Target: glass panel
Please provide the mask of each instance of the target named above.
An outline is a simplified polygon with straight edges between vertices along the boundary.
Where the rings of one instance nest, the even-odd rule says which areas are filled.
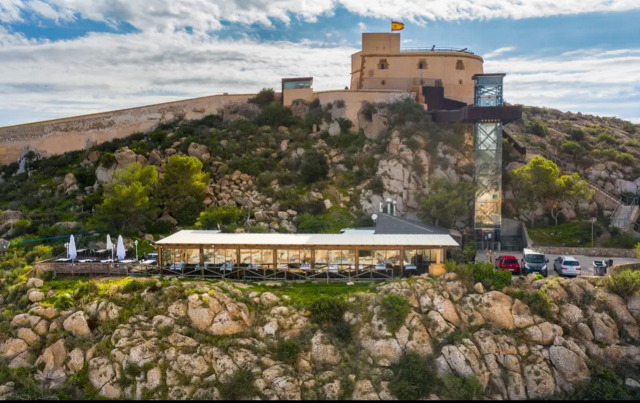
[[[328,251],[326,250],[316,250],[316,266],[317,268],[321,268],[327,266],[328,262]]]

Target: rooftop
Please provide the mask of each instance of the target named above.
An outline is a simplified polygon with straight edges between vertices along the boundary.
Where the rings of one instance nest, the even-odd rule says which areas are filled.
[[[183,230],[154,243],[158,245],[180,246],[203,245],[214,247],[246,245],[251,246],[344,247],[391,247],[400,246],[421,248],[422,247],[439,247],[458,246],[457,242],[448,234],[395,234],[391,235],[365,234],[280,234],[276,233],[264,234],[228,234],[202,230]]]

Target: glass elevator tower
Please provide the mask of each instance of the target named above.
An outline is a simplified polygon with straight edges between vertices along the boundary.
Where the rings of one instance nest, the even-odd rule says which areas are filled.
[[[475,182],[477,187],[474,208],[474,226],[477,238],[481,239],[483,248],[497,249],[500,241],[502,192],[502,123],[499,114],[495,114],[488,112],[479,114],[482,118],[474,122]],[[473,77],[475,81],[474,108],[500,108],[504,106],[503,95],[503,78],[505,74],[478,74]]]

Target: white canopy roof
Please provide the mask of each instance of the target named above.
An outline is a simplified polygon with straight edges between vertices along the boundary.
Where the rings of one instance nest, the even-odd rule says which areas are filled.
[[[200,245],[218,247],[226,245],[239,245],[302,246],[407,246],[422,247],[437,247],[458,246],[458,243],[448,234],[416,235],[411,234],[403,235],[386,235],[364,234],[360,235],[350,234],[276,234],[272,233],[264,234],[229,234],[203,230],[183,230],[154,243],[158,245],[170,245],[174,246],[187,245]]]

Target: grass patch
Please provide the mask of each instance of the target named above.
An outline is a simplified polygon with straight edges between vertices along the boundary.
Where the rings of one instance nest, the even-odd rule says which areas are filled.
[[[299,354],[302,350],[300,343],[294,340],[290,339],[279,339],[276,348],[274,352],[275,359],[283,362],[287,364],[291,365],[295,364],[298,358]]]
[[[311,320],[316,323],[321,325],[334,324],[342,320],[343,315],[347,309],[348,303],[341,297],[331,297],[325,296],[317,299],[310,304],[308,308],[311,313]]]
[[[257,388],[254,386],[255,376],[249,369],[243,368],[236,371],[228,381],[218,385],[218,389],[223,399],[228,400],[247,400],[257,395]]]
[[[636,270],[626,269],[617,274],[612,275],[605,277],[603,281],[605,286],[612,292],[626,298],[629,298],[640,290],[640,270]]]
[[[591,247],[591,223],[577,222],[567,222],[551,227],[540,227],[528,229],[528,233],[530,237],[536,245],[545,246],[583,247]],[[594,238],[599,237],[603,231],[599,225],[594,225]]]
[[[538,315],[547,321],[551,321],[553,318],[553,314],[551,308],[553,304],[549,297],[542,289],[532,293],[528,293],[520,289],[515,292],[511,296],[518,299],[530,308],[532,314]]]
[[[443,377],[443,382],[444,386],[443,391],[443,395],[447,398],[453,400],[467,401],[468,400],[479,400],[483,395],[483,388],[476,376],[472,375],[467,378],[458,377],[448,374]]]

